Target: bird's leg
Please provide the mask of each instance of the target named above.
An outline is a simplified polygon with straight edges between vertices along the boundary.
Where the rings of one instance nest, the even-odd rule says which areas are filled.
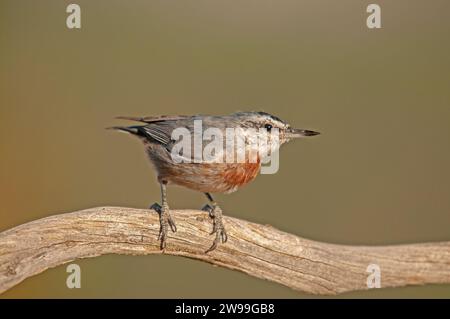
[[[213,220],[213,229],[211,234],[217,234],[212,245],[206,252],[207,253],[217,248],[217,247],[220,242],[225,243],[228,239],[222,220],[222,210],[214,200],[210,193],[204,193],[210,202],[212,206],[207,204],[202,210],[208,211],[210,216]]]
[[[167,182],[161,180],[160,184],[161,186],[162,206],[157,203],[153,204],[149,209],[153,209],[159,213],[160,221],[160,228],[158,238],[161,242],[160,248],[163,249],[166,247],[166,242],[168,231],[169,225],[173,232],[177,232],[176,226],[170,215],[169,208],[167,201],[167,197],[166,186]]]

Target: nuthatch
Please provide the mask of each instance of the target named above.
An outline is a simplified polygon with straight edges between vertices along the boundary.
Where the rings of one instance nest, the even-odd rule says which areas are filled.
[[[253,180],[259,173],[261,166],[261,149],[263,144],[254,143],[255,139],[263,133],[270,134],[277,131],[277,139],[276,143],[269,138],[264,147],[273,146],[271,151],[276,151],[278,147],[294,138],[318,135],[318,132],[308,130],[291,128],[291,126],[277,117],[264,112],[238,112],[224,116],[209,116],[205,115],[183,116],[161,116],[137,118],[133,117],[119,117],[117,118],[138,121],[146,124],[142,125],[112,128],[130,133],[140,138],[144,144],[147,153],[156,170],[161,189],[162,205],[155,203],[150,207],[159,213],[160,219],[160,225],[159,238],[161,242],[161,249],[165,249],[169,226],[174,233],[176,226],[170,214],[167,199],[166,186],[170,183],[187,187],[204,193],[211,204],[204,207],[213,220],[213,230],[211,234],[216,234],[212,245],[206,252],[214,250],[220,242],[226,243],[227,235],[222,220],[222,210],[214,200],[210,193],[230,193]],[[245,140],[243,144],[230,148],[235,152],[241,151],[256,154],[255,159],[251,161],[247,158],[243,161],[198,161],[198,153],[187,152],[183,157],[189,161],[180,161],[175,158],[173,150],[180,141],[174,139],[174,133],[177,128],[190,133],[197,137],[210,128],[216,128],[225,136],[228,129],[235,129],[236,134],[235,139]],[[227,151],[221,152],[216,150],[214,155],[217,159],[226,155]],[[195,131],[195,125],[201,120],[202,129],[200,133]],[[208,141],[202,138],[200,146],[204,147]]]

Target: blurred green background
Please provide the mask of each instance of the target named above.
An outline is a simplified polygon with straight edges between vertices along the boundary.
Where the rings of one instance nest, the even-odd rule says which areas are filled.
[[[271,1],[267,0],[221,1],[193,0],[75,1],[81,6],[82,30],[69,30],[66,26],[66,6],[72,2],[57,0],[0,0],[0,231],[48,215],[103,205],[146,207],[160,198],[159,187],[139,141],[126,135],[104,130],[108,126],[121,123],[113,118],[120,115],[197,114],[224,114],[240,110],[262,110],[275,114],[296,126],[319,130],[324,133],[317,138],[292,142],[282,148],[278,174],[260,176],[254,183],[233,194],[217,196],[225,214],[273,226],[314,240],[350,244],[392,244],[450,240],[450,2],[445,0],[376,1],[382,8],[382,29],[370,30],[365,26],[369,1],[350,0]],[[28,297],[308,297],[279,285],[197,261],[171,256],[104,256],[97,258],[77,261],[82,271],[82,288],[70,290],[66,287],[66,266],[57,267],[27,280],[4,294],[0,298]],[[346,294],[341,297],[450,297],[450,285],[396,288]],[[205,202],[204,195],[174,186],[168,190],[171,208],[200,208]]]

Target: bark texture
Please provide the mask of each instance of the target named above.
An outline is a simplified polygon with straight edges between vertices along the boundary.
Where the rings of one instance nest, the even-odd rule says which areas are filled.
[[[117,207],[100,207],[52,216],[24,224],[0,233],[0,294],[25,279],[51,268],[77,259],[112,254],[145,255],[161,253],[188,257],[242,272],[252,276],[276,282],[303,292],[329,295],[352,291],[368,289],[367,279],[370,274],[367,269],[370,264],[379,265],[381,272],[381,288],[437,283],[450,283],[450,242],[423,243],[406,245],[378,246],[360,246],[338,245],[313,241],[283,232],[267,225],[261,225],[238,219],[223,216],[228,235],[228,242],[219,246],[215,251],[205,254],[214,239],[211,235],[212,223],[206,212],[193,210],[172,210],[171,214],[177,224],[178,232],[169,234],[166,250],[160,251],[158,238],[159,222],[157,213],[151,210]]]

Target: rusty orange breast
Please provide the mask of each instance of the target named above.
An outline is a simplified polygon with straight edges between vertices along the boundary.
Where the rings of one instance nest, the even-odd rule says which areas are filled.
[[[229,185],[234,188],[235,187],[239,187],[244,185],[248,183],[254,179],[258,175],[261,165],[259,158],[258,157],[257,162],[253,163],[240,163],[228,164],[226,168],[222,174],[223,182]]]

